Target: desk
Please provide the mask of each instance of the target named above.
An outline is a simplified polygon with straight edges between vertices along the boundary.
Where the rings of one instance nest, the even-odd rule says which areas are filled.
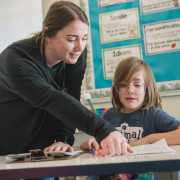
[[[96,175],[124,173],[147,172],[154,171],[158,172],[165,171],[176,171],[180,170],[180,145],[176,146],[170,146],[177,151],[171,154],[150,154],[146,155],[126,156],[104,157],[102,158],[98,156],[87,153],[73,159],[67,160],[47,161],[41,162],[37,162],[15,163],[7,164],[6,161],[5,156],[0,156],[0,179],[6,180],[7,179],[27,178],[50,177],[71,176],[92,175]]]

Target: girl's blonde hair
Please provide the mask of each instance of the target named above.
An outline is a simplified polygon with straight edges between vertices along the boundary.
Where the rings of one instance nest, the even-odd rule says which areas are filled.
[[[133,75],[138,72],[142,71],[144,76],[145,88],[146,86],[145,96],[143,104],[142,109],[148,109],[152,106],[154,106],[157,108],[162,108],[161,103],[161,99],[155,80],[154,76],[150,67],[146,62],[136,57],[130,57],[120,61],[120,62],[117,66],[114,74],[113,83],[111,90],[112,92],[112,106],[118,109],[122,109],[123,106],[119,99],[119,95],[115,88],[115,85],[119,82],[128,82]]]

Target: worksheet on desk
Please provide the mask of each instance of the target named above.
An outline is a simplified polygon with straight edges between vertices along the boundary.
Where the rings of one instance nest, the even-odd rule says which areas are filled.
[[[134,151],[134,153],[128,153],[125,155],[134,155],[149,154],[164,153],[173,153],[176,151],[174,150],[168,146],[165,139],[162,139],[158,141],[157,142],[152,144],[142,145],[132,147],[132,148]]]

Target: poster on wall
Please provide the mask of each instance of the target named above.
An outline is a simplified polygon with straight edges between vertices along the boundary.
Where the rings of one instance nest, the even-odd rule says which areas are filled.
[[[141,12],[142,14],[146,14],[159,12],[175,9],[180,7],[180,0],[153,0],[148,1],[146,0],[140,0]]]
[[[177,19],[173,20],[165,21],[149,24],[143,25],[144,35],[144,39],[145,49],[146,55],[152,55],[156,54],[169,53],[175,51],[180,51],[180,19]]]
[[[135,9],[131,9],[118,11],[102,14],[99,14],[99,19],[101,43],[106,43],[110,42],[126,40],[131,39],[140,38],[139,25],[138,13],[138,9],[136,7]]]
[[[98,0],[98,7],[108,6],[117,4],[127,2],[134,1],[136,0]]]
[[[92,101],[95,103],[110,102],[112,81],[113,76],[116,65],[124,58],[132,56],[136,56],[144,60],[150,65],[156,80],[161,96],[175,95],[180,94],[180,70],[179,72],[180,63],[180,0],[160,0],[158,1],[154,0],[150,1],[144,0],[88,0],[81,0],[82,6],[89,16],[90,22],[90,39],[88,43],[88,62],[86,76],[86,91],[91,93]]]
[[[142,58],[142,49],[141,45],[133,45],[131,46],[126,46],[113,48],[107,49],[102,50],[103,69],[104,74],[104,78],[105,80],[109,79],[113,79],[114,72],[117,65],[122,59],[127,58],[130,56],[139,57],[141,60]]]

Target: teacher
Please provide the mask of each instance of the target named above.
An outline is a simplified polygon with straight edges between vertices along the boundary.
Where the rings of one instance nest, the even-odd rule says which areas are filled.
[[[89,25],[88,20],[84,12],[77,6],[71,2],[63,1],[58,1],[51,5],[43,22],[43,28],[39,33],[30,38],[21,40],[10,45],[0,55],[0,146],[0,155],[15,153],[27,152],[31,149],[44,148],[48,147],[48,151],[72,151],[72,145],[74,141],[74,135],[75,127],[95,137],[102,147],[105,154],[124,154],[131,149],[126,142],[125,138],[120,133],[116,131],[115,127],[86,108],[79,102],[80,98],[80,90],[85,71],[87,51],[85,47],[88,36],[88,31]]]

